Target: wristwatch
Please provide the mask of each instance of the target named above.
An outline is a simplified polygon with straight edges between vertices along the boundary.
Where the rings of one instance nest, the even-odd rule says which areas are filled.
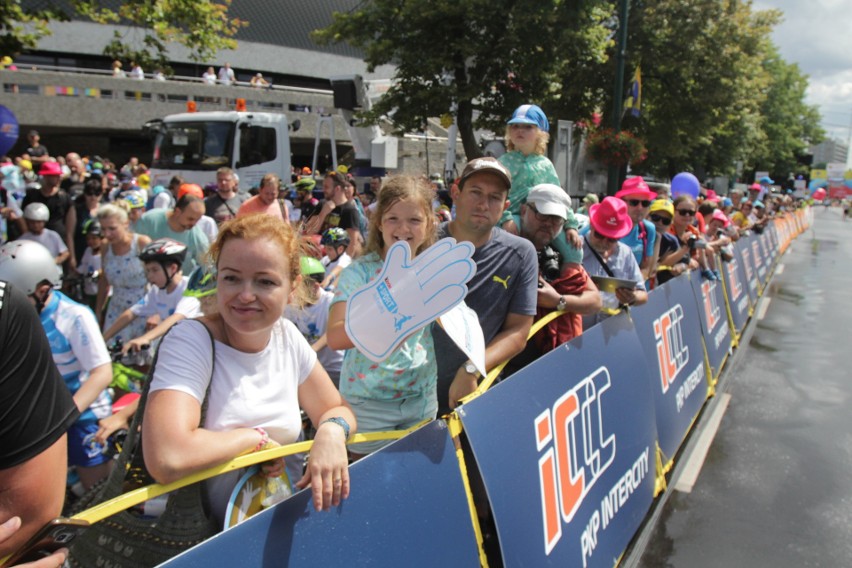
[[[481,374],[476,367],[471,361],[467,361],[464,366],[464,370],[469,374],[474,375],[478,379],[481,375]]]
[[[556,310],[559,311],[563,311],[566,307],[567,303],[566,299],[564,295],[561,295],[559,301],[556,306]]]

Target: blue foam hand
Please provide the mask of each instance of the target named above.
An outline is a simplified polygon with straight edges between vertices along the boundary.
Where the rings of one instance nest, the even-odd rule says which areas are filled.
[[[375,362],[381,362],[410,334],[430,323],[462,301],[467,293],[467,283],[477,271],[472,256],[475,248],[468,242],[457,243],[453,238],[444,238],[412,260],[409,245],[405,242],[397,242],[389,248],[381,273],[375,279],[352,294],[347,302],[346,331],[358,350]]]

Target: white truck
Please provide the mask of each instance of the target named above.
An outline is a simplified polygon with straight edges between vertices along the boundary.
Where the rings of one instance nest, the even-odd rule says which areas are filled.
[[[284,113],[218,111],[213,112],[191,112],[175,114],[146,123],[144,129],[155,135],[153,159],[150,166],[151,185],[167,186],[173,176],[179,175],[189,182],[203,186],[216,182],[216,171],[222,167],[229,167],[238,173],[240,192],[257,186],[266,173],[276,173],[287,183],[290,178],[290,131],[297,131],[301,121],[290,122]]]

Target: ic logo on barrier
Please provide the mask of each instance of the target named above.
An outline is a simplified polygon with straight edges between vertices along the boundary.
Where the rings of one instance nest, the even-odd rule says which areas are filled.
[[[731,293],[731,303],[735,302],[740,296],[742,293],[742,286],[738,279],[737,274],[738,264],[736,259],[732,259],[726,263],[726,268],[729,280]]]
[[[689,358],[689,350],[684,341],[681,323],[685,316],[681,305],[677,304],[654,321],[653,327],[660,370],[662,392],[666,393],[678,374],[687,365]]]
[[[608,369],[602,366],[578,383],[575,387],[558,398],[551,408],[544,411],[534,421],[537,449],[540,454],[538,469],[540,484],[544,534],[545,554],[549,555],[562,537],[562,524],[570,522],[590,490],[615,459],[616,441],[614,435],[605,436],[603,429],[603,417],[600,397],[612,386]]]
[[[751,264],[750,253],[747,247],[743,247],[741,252],[744,260],[744,266],[747,280],[752,282],[753,274],[751,268]]]
[[[720,321],[721,317],[721,311],[717,303],[715,290],[716,286],[715,281],[702,281],[701,288],[706,319],[707,331],[712,331]]]

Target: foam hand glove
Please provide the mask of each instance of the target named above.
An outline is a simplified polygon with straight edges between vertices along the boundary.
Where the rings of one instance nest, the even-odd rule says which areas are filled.
[[[409,245],[405,242],[397,242],[389,248],[381,273],[372,281],[352,294],[348,300],[345,320],[346,332],[358,350],[374,362],[381,362],[410,334],[428,324],[463,300],[467,293],[466,284],[476,272],[476,266],[472,258],[474,247],[470,242],[457,243],[453,238],[444,238],[412,260]]]

